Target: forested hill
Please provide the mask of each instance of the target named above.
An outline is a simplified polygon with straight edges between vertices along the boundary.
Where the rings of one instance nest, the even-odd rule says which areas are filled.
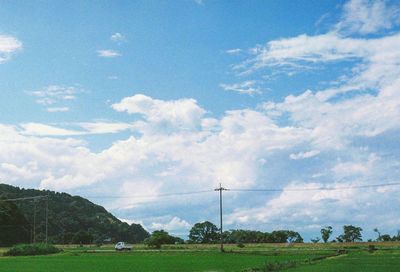
[[[0,184],[0,245],[11,244],[21,242],[28,242],[35,239],[37,242],[44,241],[45,237],[46,224],[46,198],[41,198],[37,200],[9,201],[2,201],[2,199],[7,199],[22,198],[48,195],[48,238],[50,242],[57,243],[99,243],[121,241],[132,243],[141,242],[150,235],[140,224],[129,224],[122,222],[101,206],[95,204],[84,198],[67,194],[44,190],[24,189],[4,184]]]

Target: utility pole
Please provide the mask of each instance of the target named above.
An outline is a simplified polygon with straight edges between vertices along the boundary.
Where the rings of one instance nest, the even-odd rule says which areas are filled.
[[[37,242],[36,241],[36,198],[34,198],[34,216],[33,220],[34,218],[33,223],[33,243]]]
[[[45,242],[47,245],[48,241],[48,209],[49,195],[47,195],[46,198],[46,207],[45,218],[46,216],[45,221],[46,221],[45,224],[46,222],[45,237]]]
[[[221,182],[219,188],[216,188],[215,191],[219,191],[220,201],[220,251],[223,252],[224,252],[223,243],[223,224],[222,207],[222,191],[225,191],[229,189],[227,189],[222,187]]]

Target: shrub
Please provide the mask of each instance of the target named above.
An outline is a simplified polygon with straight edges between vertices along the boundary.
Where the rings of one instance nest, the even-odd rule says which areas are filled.
[[[374,246],[376,245],[368,245],[368,252],[372,253],[378,249]]]
[[[36,244],[21,244],[14,246],[4,253],[5,256],[19,256],[38,255],[44,255],[58,253],[62,251],[62,250],[52,245],[42,243],[38,243]]]
[[[237,243],[237,247],[242,248],[246,247],[245,246],[243,243],[239,243],[238,245]]]

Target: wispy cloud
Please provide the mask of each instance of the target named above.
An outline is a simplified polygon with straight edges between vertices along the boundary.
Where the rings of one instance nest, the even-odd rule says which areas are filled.
[[[109,58],[113,58],[117,57],[122,56],[118,51],[106,49],[104,50],[98,50],[97,52],[99,57]]]
[[[231,49],[224,51],[228,54],[233,55],[238,54],[242,52],[242,49],[238,48],[234,48],[236,49]]]
[[[399,15],[400,17],[400,5],[389,5],[385,0],[351,0],[344,5],[342,19],[336,26],[337,30],[349,33],[354,33],[367,34],[389,29],[396,25],[400,24]]]
[[[0,64],[4,63],[5,62],[11,58],[12,54],[13,54],[17,51],[22,49],[22,42],[20,41],[16,38],[12,36],[8,35],[0,35]]]
[[[119,42],[126,41],[126,37],[120,33],[118,32],[115,33],[110,36],[110,40],[114,42]]]
[[[70,110],[69,107],[48,107],[46,110],[49,112],[66,112]]]
[[[319,154],[321,152],[318,150],[311,150],[311,151],[295,153],[290,154],[290,158],[293,160],[297,160],[309,158],[313,157]]]
[[[38,123],[25,123],[20,125],[23,130],[22,131],[23,135],[42,136],[65,136],[80,135],[83,133],[79,131],[70,130],[57,127],[49,125]]]
[[[134,125],[129,123],[116,122],[106,121],[96,121],[94,122],[86,122],[78,123],[60,124],[50,125],[39,123],[32,122],[20,124],[21,133],[25,135],[38,136],[76,136],[83,135],[106,134],[110,134],[117,133],[134,128]],[[69,128],[65,128],[66,125]]]
[[[220,87],[224,89],[226,91],[231,91],[236,92],[242,94],[254,95],[255,94],[261,94],[262,92],[260,88],[256,87],[256,81],[250,80],[239,83],[231,84],[220,84]]]
[[[49,112],[64,112],[69,110],[69,108],[61,104],[66,103],[64,102],[75,100],[78,93],[83,91],[73,86],[51,85],[36,91],[28,92],[31,95],[37,97],[36,102],[47,107],[46,110]]]

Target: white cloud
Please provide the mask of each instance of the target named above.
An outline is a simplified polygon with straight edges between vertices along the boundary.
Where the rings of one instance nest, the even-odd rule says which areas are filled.
[[[68,130],[48,125],[37,123],[26,123],[20,125],[23,130],[22,133],[26,135],[39,136],[67,136],[78,135],[82,135],[82,132],[78,131]]]
[[[227,111],[215,117],[193,99],[162,100],[139,94],[124,98],[111,106],[114,110],[131,114],[123,118],[133,118],[128,122],[95,121],[63,125],[27,123],[17,127],[0,124],[0,178],[14,184],[64,190],[123,196],[123,198],[102,203],[120,213],[135,212],[135,217],[142,221],[147,215],[149,206],[161,214],[174,214],[167,217],[146,221],[153,227],[168,229],[187,229],[189,222],[211,217],[208,207],[215,202],[215,193],[167,198],[161,198],[161,194],[179,191],[193,191],[213,188],[220,180],[227,188],[285,188],[282,193],[244,195],[234,191],[225,197],[228,223],[233,227],[239,226],[270,230],[280,228],[302,230],[328,224],[339,226],[346,222],[349,212],[353,224],[374,224],[379,221],[395,231],[400,223],[392,206],[399,204],[395,192],[381,188],[300,192],[295,189],[326,186],[334,188],[355,185],[365,185],[396,180],[399,174],[398,139],[400,128],[400,64],[399,33],[371,38],[352,38],[333,31],[319,35],[305,35],[268,42],[264,47],[256,47],[243,68],[249,72],[272,66],[275,71],[288,66],[300,70],[307,66],[331,64],[349,60],[351,72],[326,89],[300,92],[275,102],[267,101],[254,109],[246,108]],[[99,151],[90,151],[87,142],[71,138],[91,134],[116,133],[130,130],[131,135]],[[76,94],[54,95],[42,91],[35,94],[46,106],[55,104],[53,100],[70,101]],[[306,168],[297,169],[294,160],[315,157],[320,151],[323,155],[314,160],[302,160]],[[245,83],[245,89],[254,88],[254,83]]]
[[[329,62],[362,57],[365,52],[362,40],[350,38],[342,38],[333,32],[314,36],[310,36],[303,34],[296,37],[277,40],[268,42],[265,47],[257,47],[253,49],[255,57],[240,65],[236,69],[245,69],[249,72],[266,67],[272,67],[279,68],[285,66],[289,66],[294,68],[303,69],[305,64],[311,64],[321,62]]]
[[[117,57],[122,56],[118,51],[106,49],[107,50],[98,50],[97,52],[99,57],[109,58],[113,58]]]
[[[400,15],[400,5],[389,6],[385,0],[351,0],[345,4],[343,8],[344,12],[341,21],[336,26],[337,29],[341,31],[353,33],[367,34],[389,29],[395,25],[400,23],[399,17]]]
[[[155,222],[151,224],[150,229],[155,230],[164,230],[170,232],[185,231],[185,233],[191,228],[191,224],[184,220],[176,216],[166,222]]]
[[[230,49],[225,51],[226,53],[230,55],[234,55],[238,54],[242,52],[242,49],[238,48],[234,48],[236,49]]]
[[[22,42],[20,41],[16,38],[12,36],[8,35],[0,35],[0,64],[1,64],[9,60],[14,53],[22,49]]]
[[[290,154],[290,158],[293,160],[297,160],[309,158],[316,156],[321,152],[318,150],[311,150],[311,151],[295,153]]]
[[[46,110],[49,112],[65,112],[69,111],[69,107],[48,107]]]
[[[69,111],[69,107],[63,105],[61,104],[69,102],[76,99],[78,94],[83,91],[73,86],[50,85],[44,88],[34,91],[28,93],[33,96],[37,97],[36,102],[37,103],[46,107],[47,112],[64,112]]]
[[[116,122],[103,122],[97,121],[99,122],[93,122],[79,123],[79,126],[86,130],[88,134],[96,134],[115,133],[120,132],[125,130],[132,129],[133,125],[128,123]]]
[[[117,218],[121,221],[126,223],[130,225],[133,224],[139,224],[145,228],[146,229],[144,222],[141,220],[136,220],[121,218]]]
[[[35,123],[33,122],[20,124],[21,132],[23,135],[38,136],[76,136],[83,135],[102,134],[106,134],[117,133],[134,128],[133,124],[118,122],[96,121],[98,122],[92,122],[72,123],[68,125],[71,127],[77,127],[77,129],[69,129],[61,128],[60,126],[48,125],[40,123]]]
[[[110,40],[114,42],[118,42],[125,41],[126,39],[126,37],[120,33],[119,32],[115,32],[117,33],[112,34],[110,38]]]
[[[138,94],[133,96],[124,98],[118,103],[112,105],[113,109],[120,112],[126,112],[130,114],[138,114],[142,115],[146,122],[138,124],[150,129],[152,127],[160,131],[165,131],[170,132],[175,129],[188,130],[198,129],[201,125],[201,117],[205,114],[205,110],[200,107],[194,99],[181,99],[173,101],[164,101],[155,99],[141,94]],[[145,123],[151,123],[151,126],[147,126]]]
[[[249,95],[260,94],[262,93],[260,89],[259,88],[254,85],[256,85],[256,81],[250,80],[239,83],[233,84],[220,84],[220,87],[224,89],[226,91],[230,91],[237,92],[241,94],[247,94]]]
[[[376,162],[380,160],[380,158],[375,154],[373,153],[368,156],[368,158],[366,162],[362,161],[361,162],[359,161],[339,162],[332,168],[332,172],[337,176],[341,178],[349,176],[358,175],[366,175],[373,172]]]

